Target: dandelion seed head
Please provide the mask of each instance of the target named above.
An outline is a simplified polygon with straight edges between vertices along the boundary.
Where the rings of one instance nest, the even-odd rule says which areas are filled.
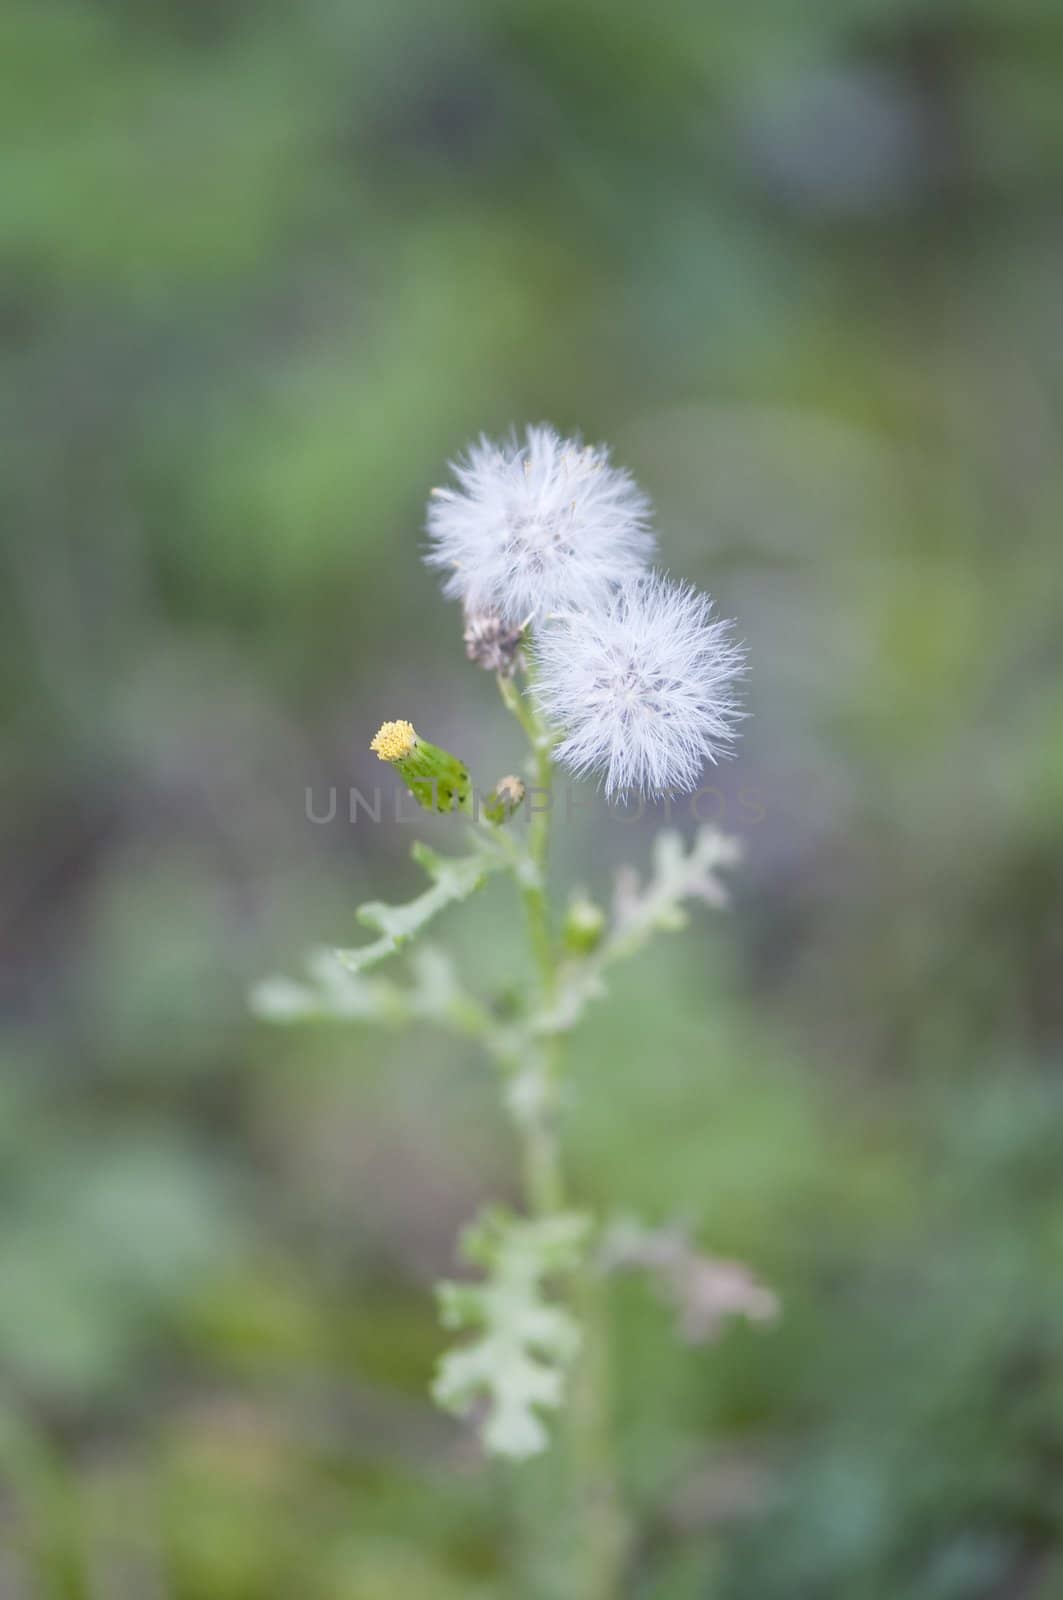
[[[444,594],[462,598],[469,612],[493,612],[510,627],[563,608],[586,605],[642,572],[653,548],[649,503],[627,472],[611,464],[605,446],[585,447],[579,439],[565,439],[543,424],[499,444],[483,437],[452,467],[457,487],[434,490],[428,506],[429,564],[445,570]]]
[[[560,764],[579,776],[599,774],[609,796],[633,790],[649,794],[684,793],[695,788],[704,764],[730,752],[740,715],[735,682],[744,669],[744,655],[729,622],[713,618],[710,598],[689,587],[651,573],[612,596],[604,605],[560,616],[535,634],[536,696],[543,715],[562,735],[555,754]]]

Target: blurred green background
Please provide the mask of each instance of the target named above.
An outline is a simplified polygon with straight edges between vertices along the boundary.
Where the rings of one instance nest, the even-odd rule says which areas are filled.
[[[516,1197],[513,1145],[484,1065],[422,1036],[264,1028],[246,1013],[247,985],[319,942],[354,942],[356,902],[418,888],[409,828],[347,823],[342,796],[379,780],[366,741],[381,718],[402,716],[497,773],[519,750],[489,681],[463,661],[459,616],[420,564],[423,501],[447,459],[474,434],[541,418],[610,442],[657,502],[664,562],[737,616],[753,662],[745,738],[707,807],[747,845],[731,914],[710,916],[629,973],[578,1034],[570,1142],[572,1186],[586,1202],[686,1223],[704,1248],[745,1260],[783,1296],[782,1323],[683,1351],[650,1291],[625,1279],[611,1297],[618,1467],[637,1530],[628,1591],[639,1600],[1038,1600],[1063,1594],[1063,678],[1061,668],[1063,19],[1057,0],[750,0],[738,7],[611,0],[500,0],[496,5],[339,0],[7,0],[0,12],[3,1020],[0,1032],[0,1594],[82,1600],[494,1600],[519,1594],[509,1489],[425,1394],[441,1346],[430,1284],[451,1269],[454,1234],[486,1196]],[[504,984],[520,954],[503,886],[454,913],[446,930],[483,986]],[[560,831],[559,883],[575,871],[602,895],[615,860],[645,858],[657,818],[604,827],[590,813]],[[309,822],[304,794],[341,792],[334,823]]]

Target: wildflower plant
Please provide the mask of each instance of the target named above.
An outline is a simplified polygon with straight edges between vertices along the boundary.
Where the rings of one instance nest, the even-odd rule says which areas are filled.
[[[453,814],[465,823],[465,852],[444,856],[418,843],[412,852],[429,885],[406,905],[365,904],[356,915],[371,937],[357,947],[312,953],[302,980],[268,979],[253,994],[259,1015],[279,1023],[329,1018],[365,1023],[425,1023],[475,1043],[495,1066],[522,1155],[523,1194],[520,1212],[493,1206],[462,1234],[461,1255],[480,1277],[439,1287],[443,1322],[459,1336],[440,1361],[432,1392],[440,1406],[475,1419],[486,1451],[519,1461],[549,1448],[552,1416],[579,1382],[590,1288],[605,1271],[636,1266],[655,1274],[680,1312],[686,1338],[709,1336],[732,1313],[763,1321],[775,1312],[775,1300],[744,1267],[700,1255],[678,1235],[590,1214],[571,1200],[562,1162],[565,1044],[587,1007],[604,996],[612,969],[636,956],[655,935],[683,928],[690,902],[721,908],[727,901],[721,871],[737,862],[736,844],[708,827],[687,846],[673,830],[657,835],[648,874],[621,869],[608,910],[580,891],[555,910],[548,881],[549,794],[555,763],[600,783],[608,795],[681,793],[695,789],[704,765],[732,751],[741,714],[735,689],[745,663],[730,623],[714,617],[709,598],[648,568],[653,548],[648,500],[602,446],[589,448],[543,425],[499,445],[482,438],[453,468],[454,485],[434,490],[428,509],[429,563],[444,572],[443,593],[464,603],[464,644],[470,661],[495,673],[504,706],[528,739],[527,784],[513,773],[477,785],[463,761],[423,738],[408,720],[384,721],[370,745],[425,809]],[[517,1015],[468,990],[442,948],[418,943],[401,979],[378,971],[421,937],[430,923],[497,873],[511,877],[524,907],[530,958]],[[591,1402],[571,1405],[593,1434]]]

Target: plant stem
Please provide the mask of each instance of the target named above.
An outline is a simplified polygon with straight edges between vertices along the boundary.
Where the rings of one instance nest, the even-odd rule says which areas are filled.
[[[583,1348],[573,1376],[569,1420],[570,1471],[575,1518],[575,1593],[583,1600],[613,1600],[621,1592],[628,1542],[627,1531],[618,1496],[613,1463],[614,1452],[610,1416],[608,1341],[604,1280],[586,1266],[578,1273],[574,1285],[575,1308],[583,1330]]]
[[[527,850],[516,874],[524,906],[530,941],[538,970],[544,1001],[549,1003],[556,985],[556,959],[551,931],[545,872],[549,840],[552,770],[551,739],[530,702],[517,688],[513,680],[500,674],[497,680],[503,702],[522,727],[531,746],[535,781],[528,795]]]
[[[534,1117],[530,1117],[523,1123],[523,1164],[524,1184],[530,1211],[537,1216],[548,1216],[564,1209],[565,1198],[558,1139],[552,1108],[544,1107]]]
[[[556,996],[558,959],[552,929],[546,876],[552,801],[552,737],[542,723],[530,698],[520,692],[512,679],[499,674],[498,683],[503,702],[522,727],[531,748],[534,783],[526,798],[529,807],[526,848],[514,869],[525,912],[529,941],[537,965],[541,1008],[548,1011]],[[540,1216],[563,1208],[564,1196],[556,1123],[558,1090],[559,1039],[550,1035],[542,1042],[536,1075],[535,1104],[521,1124],[523,1130],[525,1182],[530,1209]]]
[[[582,1600],[611,1600],[619,1592],[624,1544],[623,1524],[616,1502],[606,1408],[606,1330],[600,1285],[585,1265],[576,1272],[571,1292],[586,1333],[583,1354],[574,1375],[568,1432],[568,1484],[570,1500],[573,1595]],[[546,872],[549,845],[552,798],[552,740],[529,698],[521,693],[511,679],[498,676],[503,701],[522,727],[531,747],[535,784],[528,797],[530,806],[526,856],[514,867],[538,971],[542,1006],[548,1010],[557,996],[558,952],[553,935]],[[538,1072],[538,1095],[534,1111],[520,1120],[525,1188],[530,1211],[543,1217],[563,1209],[565,1202],[558,1124],[562,1039],[550,1033],[542,1041]]]

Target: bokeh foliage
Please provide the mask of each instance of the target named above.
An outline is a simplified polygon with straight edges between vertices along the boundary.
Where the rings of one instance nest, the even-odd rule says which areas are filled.
[[[382,717],[408,716],[492,781],[516,756],[490,686],[463,663],[458,620],[419,565],[421,507],[446,458],[471,434],[541,417],[609,439],[658,502],[666,562],[739,617],[754,665],[744,750],[703,804],[746,842],[734,913],[664,947],[582,1027],[572,1114],[573,1184],[587,1200],[686,1222],[707,1248],[746,1260],[784,1297],[782,1323],[679,1352],[665,1311],[638,1282],[619,1282],[611,1302],[619,1469],[637,1524],[630,1593],[655,1600],[978,1600],[1063,1590],[1063,1108],[1059,1086],[1063,776],[1060,597],[1063,23],[1056,0],[863,0],[653,8],[632,0],[504,0],[496,6],[344,0],[8,0],[0,16],[0,250],[4,1018],[0,1041],[1,1586],[64,1598],[166,1593],[180,1600],[492,1600],[515,1593],[522,1509],[551,1488],[535,1467],[514,1496],[426,1397],[440,1334],[429,1287],[484,1195],[515,1196],[512,1147],[487,1078],[457,1048],[339,1028],[270,1033],[246,1014],[247,984],[317,942],[352,943],[357,902],[411,891],[407,826],[345,821],[346,789],[379,781],[366,741]],[[561,828],[561,872],[602,890],[614,861],[647,854],[654,817],[626,825],[586,809]],[[452,913],[467,965],[504,992],[520,946],[504,891]],[[308,821],[304,790],[341,793],[334,823]]]

